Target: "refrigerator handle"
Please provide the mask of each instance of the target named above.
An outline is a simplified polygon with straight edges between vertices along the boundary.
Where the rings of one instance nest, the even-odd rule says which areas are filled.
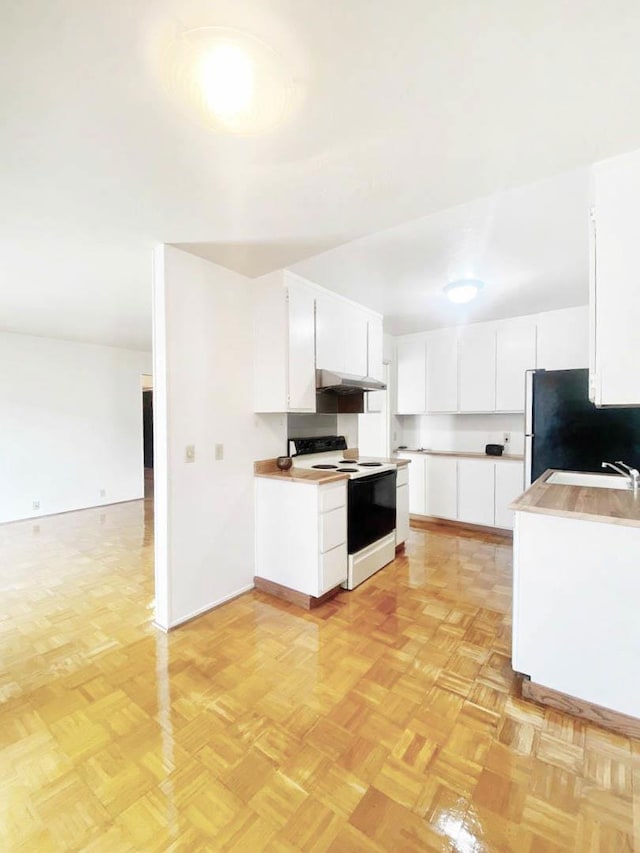
[[[524,483],[525,489],[528,489],[532,482],[532,450],[533,436],[525,436],[524,445]]]
[[[534,370],[527,370],[525,373],[525,428],[524,430],[525,436],[529,436],[533,434],[533,378],[536,371]]]

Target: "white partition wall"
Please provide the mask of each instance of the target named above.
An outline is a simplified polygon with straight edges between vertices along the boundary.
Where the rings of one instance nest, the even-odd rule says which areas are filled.
[[[254,460],[282,454],[286,443],[285,415],[254,415],[253,410],[252,280],[172,247],[162,246],[155,250],[154,277],[154,336],[156,532],[156,622],[166,630],[252,587],[254,574]],[[194,448],[194,461],[187,461],[187,446]]]

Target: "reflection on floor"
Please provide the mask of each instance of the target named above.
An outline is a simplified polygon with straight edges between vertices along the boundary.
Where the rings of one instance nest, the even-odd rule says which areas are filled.
[[[519,851],[640,851],[640,744],[519,699],[509,660],[510,546],[497,539],[412,530],[406,554],[362,586],[309,613],[253,592],[165,636],[152,628],[152,524],[150,500],[0,527],[2,610],[1,620],[0,850],[265,850]]]

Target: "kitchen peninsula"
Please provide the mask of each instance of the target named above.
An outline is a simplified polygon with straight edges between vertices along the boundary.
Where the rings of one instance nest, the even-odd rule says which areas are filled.
[[[515,512],[512,668],[523,676],[523,696],[636,737],[640,736],[640,691],[636,674],[640,651],[640,622],[637,611],[640,594],[640,499],[622,478],[609,475],[546,471],[527,491],[510,505]]]

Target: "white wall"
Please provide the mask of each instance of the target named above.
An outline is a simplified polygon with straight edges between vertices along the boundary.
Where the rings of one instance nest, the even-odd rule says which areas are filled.
[[[286,443],[286,415],[257,415],[253,414],[252,294],[254,281],[167,245],[156,249],[154,268],[154,339],[156,530],[156,623],[165,628],[171,627],[253,586],[254,571],[254,460],[283,454]],[[185,463],[185,446],[195,444],[195,463]],[[224,444],[224,460],[215,461],[215,444]]]
[[[144,494],[143,469],[141,373],[150,373],[151,354],[136,351],[0,332],[0,522],[4,522],[140,498]],[[34,501],[40,502],[40,509],[33,510]]]

